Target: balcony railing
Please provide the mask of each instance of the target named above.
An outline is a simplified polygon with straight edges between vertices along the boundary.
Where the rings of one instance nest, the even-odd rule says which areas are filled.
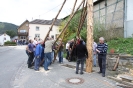
[[[28,36],[28,32],[18,32],[18,36]]]

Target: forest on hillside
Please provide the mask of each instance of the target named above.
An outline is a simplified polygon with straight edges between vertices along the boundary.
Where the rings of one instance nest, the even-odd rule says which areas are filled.
[[[10,23],[2,22],[0,22],[0,34],[6,33],[12,37],[16,36],[17,34],[17,30],[18,26],[14,24]]]

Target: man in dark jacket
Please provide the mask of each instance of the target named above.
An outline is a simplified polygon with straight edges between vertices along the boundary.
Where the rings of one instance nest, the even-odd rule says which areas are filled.
[[[100,69],[101,70],[97,73],[102,73],[102,76],[105,77],[106,63],[106,58],[108,46],[105,42],[104,44],[104,39],[105,38],[101,37],[99,39],[99,44],[97,46],[96,50],[98,54],[98,61]]]
[[[80,63],[81,65],[80,74],[83,74],[84,64],[85,60],[88,56],[87,48],[86,47],[83,43],[83,40],[80,40],[80,44],[76,46],[76,51],[77,61],[76,70],[76,74],[78,74],[79,66]]]

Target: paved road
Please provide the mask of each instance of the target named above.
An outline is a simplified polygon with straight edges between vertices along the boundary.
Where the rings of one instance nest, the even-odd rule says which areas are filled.
[[[25,57],[22,55],[25,55],[24,48],[25,47],[0,47],[0,88],[11,88],[12,82],[15,75],[21,66],[25,61],[27,58],[25,58],[26,56]]]
[[[75,69],[63,66],[57,62],[56,62],[49,67],[50,69],[50,71],[46,72],[41,66],[40,71],[41,72],[36,72],[32,69],[28,69],[27,66],[26,62],[27,60],[27,56],[25,53],[25,47],[23,46],[19,46],[17,47],[5,47],[1,48],[0,46],[0,88],[120,88],[115,85],[116,82],[106,78],[107,77],[103,78],[100,74],[95,73],[97,72],[90,73],[86,73],[83,75],[78,74],[77,76],[75,73]],[[72,84],[68,82],[69,78],[73,78],[69,81],[72,82],[79,82],[79,80],[80,79],[83,79],[83,83],[81,80],[81,84]],[[74,61],[73,63],[72,61],[71,63],[65,60],[64,61],[64,65],[66,64],[75,65]],[[78,79],[76,78],[80,78]]]

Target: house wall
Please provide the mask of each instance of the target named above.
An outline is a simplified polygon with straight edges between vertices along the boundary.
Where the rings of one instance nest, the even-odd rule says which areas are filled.
[[[125,33],[125,37],[133,37],[133,0],[125,0],[125,29],[124,27],[125,31],[124,29]]]
[[[95,5],[94,6],[94,22],[99,22],[99,23],[104,25],[106,29],[109,29],[110,26],[114,27],[115,29],[120,31],[119,34],[120,32],[119,36],[120,35],[119,37],[124,37],[124,1],[126,0],[105,0]]]
[[[28,21],[24,23],[18,30],[19,33],[20,31],[21,30],[26,30],[26,32],[29,32],[29,22]]]
[[[18,32],[20,32],[20,30],[26,30],[27,34],[29,32],[29,22],[28,21],[26,22],[18,28]],[[28,40],[28,34],[26,37],[27,38],[22,40]],[[18,35],[18,39],[20,40],[20,35]]]
[[[4,45],[4,42],[10,41],[11,40],[9,35],[5,34],[4,36],[4,34],[0,36],[0,45]],[[6,39],[6,40],[5,41],[5,39]]]
[[[47,25],[33,24],[29,24],[30,29],[29,30],[29,39],[34,39],[35,35],[36,34],[40,34],[40,39],[42,39],[43,40],[46,36],[48,32],[51,25]],[[53,28],[51,32],[50,33],[50,38],[53,34],[54,38],[56,38],[56,34],[59,34],[59,32],[58,28],[59,30],[58,26],[53,26]],[[39,31],[36,31],[36,27],[39,27]]]

